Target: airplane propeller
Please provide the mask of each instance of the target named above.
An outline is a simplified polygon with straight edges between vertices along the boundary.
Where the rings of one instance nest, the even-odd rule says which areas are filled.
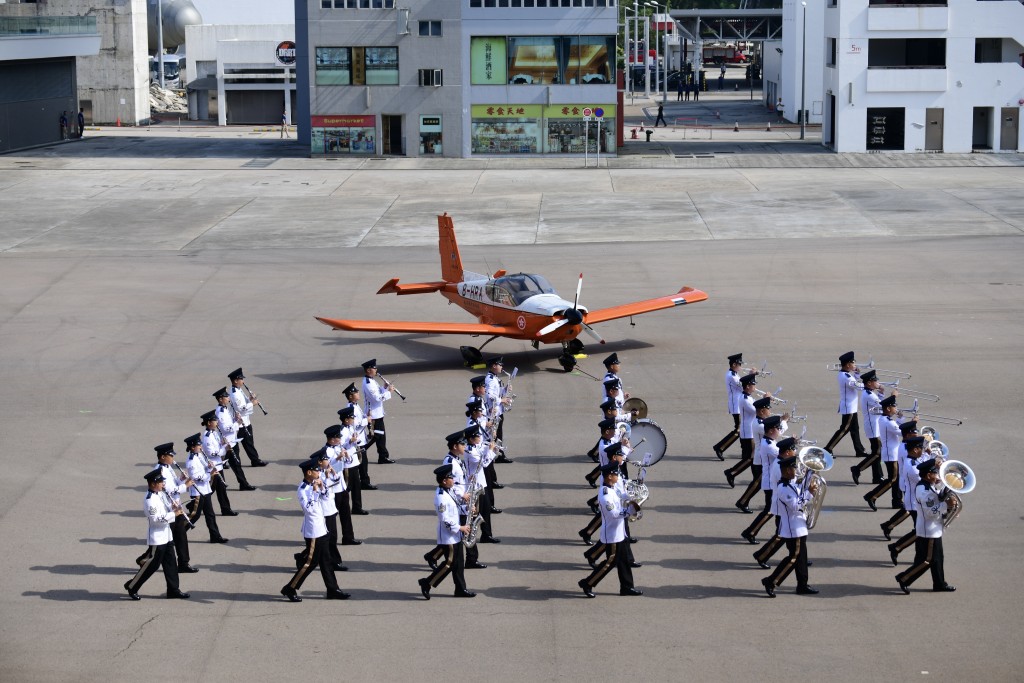
[[[544,336],[566,325],[581,326],[586,333],[597,342],[602,344],[606,341],[590,326],[583,319],[583,315],[578,309],[578,304],[581,292],[583,280],[583,275],[581,272],[578,282],[573,307],[562,312],[562,318],[553,322],[541,329],[538,333],[539,336]]]

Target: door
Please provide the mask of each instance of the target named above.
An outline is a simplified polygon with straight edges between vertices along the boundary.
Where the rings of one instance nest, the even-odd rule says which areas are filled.
[[[1000,137],[1000,145],[999,149],[1005,151],[1016,151],[1018,146],[1019,124],[1019,109],[1015,107],[1002,108],[1001,114]]]
[[[404,149],[402,133],[402,121],[403,117],[400,115],[382,115],[382,153],[385,155],[404,155]]]
[[[836,138],[836,99],[834,95],[830,94],[828,96],[829,121],[828,128],[828,140],[824,141],[826,146],[834,151],[837,149]]]
[[[940,108],[928,108],[926,112],[925,151],[943,151],[944,110]]]
[[[973,107],[972,149],[992,150],[992,140],[991,115],[992,109],[984,107]]]

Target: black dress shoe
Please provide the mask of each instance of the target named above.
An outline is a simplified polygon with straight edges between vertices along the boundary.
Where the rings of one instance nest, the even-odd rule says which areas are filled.
[[[437,565],[435,560],[431,554],[428,553],[423,556],[423,558],[425,561],[432,570],[437,570]]]
[[[198,573],[199,570],[195,568],[188,564],[178,566],[178,573]]]
[[[724,472],[727,482],[731,488],[735,488],[735,478],[732,474],[730,470],[725,470]]]
[[[891,540],[891,535],[892,529],[888,528],[887,523],[883,523],[879,525],[884,535],[886,540]]]
[[[597,485],[596,480],[592,480],[588,478],[586,480],[589,485],[592,489],[597,488]]]
[[[257,487],[255,487],[247,483],[247,484],[242,485],[239,490],[242,491],[253,491],[257,490]]]
[[[714,451],[716,456],[717,456],[720,461],[724,461],[725,457],[722,451],[720,450],[716,447],[714,447]]]
[[[382,459],[378,459],[377,463],[380,464],[392,464],[396,461],[390,458],[384,458]]]
[[[368,510],[362,509],[358,510],[354,510],[353,509],[352,514],[357,515],[367,515],[371,514],[367,511]]]
[[[476,596],[476,593],[471,591],[465,590],[456,590],[453,597],[462,598],[472,598]]]
[[[597,558],[593,558],[587,557],[585,554],[585,558],[592,569],[596,569],[597,565]]]
[[[297,595],[295,590],[287,586],[286,586],[279,592],[284,596],[291,602],[301,602],[302,598]]]
[[[376,486],[371,484],[367,484],[362,486],[361,485],[361,490],[377,490],[380,488]]]
[[[628,539],[629,543],[634,544],[638,542],[638,541],[639,540],[634,537],[629,537]]]
[[[480,538],[478,542],[481,543],[501,543],[501,540],[496,538],[492,536],[486,536]]]
[[[763,586],[765,591],[770,598],[774,598],[776,597],[774,585],[770,577],[760,580]]]
[[[495,459],[496,464],[497,463],[512,463],[515,461],[512,459],[510,459],[503,455],[502,455]]]
[[[628,565],[632,568],[639,568],[643,566],[641,563],[633,561]]]
[[[597,454],[595,453],[588,453],[587,456],[588,457],[595,463],[599,463],[599,458]]]
[[[869,493],[862,497],[872,510],[873,511],[877,511],[877,506],[875,500],[871,499]]]
[[[807,562],[807,566],[809,567],[813,566],[813,561],[808,560]]]
[[[953,585],[945,584],[941,586],[936,586],[931,589],[935,592],[953,592],[957,589]]]
[[[491,514],[501,514],[503,513],[503,509],[497,508],[492,508],[491,510]]]
[[[166,599],[188,599],[191,597],[189,593],[178,590],[168,591],[166,595]]]
[[[600,509],[597,503],[593,503],[589,504],[590,511],[594,514],[600,514]]]
[[[333,563],[331,568],[335,571],[348,571],[349,568],[341,563]]]
[[[586,580],[578,580],[578,585],[582,590],[584,594],[587,598],[595,598],[596,595],[586,582]]]
[[[426,600],[430,600],[430,585],[428,579],[422,578],[418,580],[420,588],[422,594]]]
[[[495,482],[492,486],[493,489],[502,489],[506,487],[502,484]]]
[[[760,560],[756,560],[759,567],[763,569],[770,569],[770,565],[766,562]]]
[[[805,586],[803,587],[798,587],[796,590],[796,594],[803,595],[811,595],[818,594],[820,591],[809,586]]]
[[[471,569],[484,569],[488,566],[479,562],[474,562],[465,565],[466,568]]]
[[[356,539],[351,539],[347,540],[343,540],[341,545],[346,546],[354,546],[361,545],[363,541]]]
[[[128,594],[128,596],[131,600],[136,601],[141,600],[141,598],[136,591],[129,589],[130,581],[129,581],[124,584],[124,587]]]
[[[593,542],[590,535],[586,534],[584,530],[582,530],[577,533],[583,541],[585,545],[592,546]]]
[[[211,538],[210,543],[221,544],[225,544],[229,542],[229,539],[223,538],[224,537],[220,537],[218,538],[212,539]]]
[[[620,596],[636,596],[643,595],[643,591],[639,589],[633,588],[626,589],[620,590]]]
[[[897,577],[897,581],[899,586],[903,593],[909,595],[910,593],[910,587]]]
[[[737,501],[734,505],[738,509],[745,514],[752,514],[752,510],[748,506],[744,505]]]
[[[326,593],[326,600],[345,600],[350,598],[352,596],[348,593],[344,592],[340,590],[331,590]]]
[[[850,468],[854,484],[859,486],[860,471],[858,466],[852,466]]]
[[[740,536],[749,543],[753,545],[758,545],[759,541],[751,534],[747,531],[743,531]]]
[[[226,516],[231,517],[240,515],[239,514],[239,513],[232,510],[229,510],[225,512],[223,511],[221,512],[221,516]]]
[[[898,565],[898,552],[894,544],[887,545],[889,551],[890,557],[894,567]]]
[[[257,460],[251,463],[252,468],[253,467],[264,467],[268,465],[268,462],[261,460]]]

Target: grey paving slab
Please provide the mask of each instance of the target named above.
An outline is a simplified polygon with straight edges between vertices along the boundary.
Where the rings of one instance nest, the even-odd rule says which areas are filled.
[[[978,208],[993,217],[1019,229],[1024,229],[1024,200],[1015,192],[1002,189],[989,189],[973,189],[951,190],[950,193],[967,203]]]
[[[503,244],[533,244],[536,240],[540,195],[513,194],[508,196],[473,196],[401,197],[390,206],[388,212],[362,241],[361,246],[394,246],[408,244],[434,246],[437,242],[437,215],[446,211],[453,216],[457,216],[456,221],[460,244],[484,245]]]
[[[952,231],[962,235],[971,234],[1010,234],[1019,232],[1014,226],[968,202],[963,201],[952,194],[938,190],[904,190],[895,192],[868,192],[854,191],[841,193],[843,200],[879,225],[905,235],[933,233],[937,231]]]
[[[595,195],[582,202],[567,202],[559,195],[544,195],[537,240],[541,244],[578,243],[582,237],[594,242],[659,242],[663,240],[695,240],[712,238],[706,224],[687,194],[682,192],[672,196],[620,194]]]
[[[415,194],[421,193],[429,187],[443,188],[445,194],[459,195],[473,193],[480,178],[480,171],[475,170],[463,171],[441,170],[432,172],[421,169],[407,170],[376,170],[370,169],[351,174],[336,190],[336,194]]]
[[[820,233],[823,225],[838,235],[892,235],[891,228],[876,223],[834,192],[805,191],[782,194],[766,192],[752,194],[694,193],[690,196],[714,239],[781,238],[809,237]]]
[[[478,194],[496,195],[513,194],[570,194],[580,196],[600,195],[612,190],[608,172],[595,167],[590,169],[554,170],[542,169],[526,174],[516,170],[489,170],[482,174],[474,190]]]
[[[829,169],[827,173],[818,169],[762,168],[760,169],[745,169],[738,171],[757,190],[770,193],[787,193],[804,191],[808,189],[819,191],[831,191],[860,189],[869,190],[889,190],[897,188],[886,177],[877,175],[873,170],[842,168]]]
[[[654,169],[646,170],[629,170],[615,169],[609,171],[616,193],[637,193],[658,196],[674,193],[705,192],[716,191],[743,192],[752,191],[756,189],[743,175],[734,171],[705,169],[689,171],[680,170],[669,173]]]
[[[1024,180],[1024,167],[1000,167],[998,168],[976,168],[968,173],[961,168],[936,168],[920,169],[914,168],[892,169],[872,169],[871,174],[876,177],[887,179],[894,185],[903,189],[917,189],[926,190],[972,188],[978,187],[991,188],[1011,188],[1019,190]]]

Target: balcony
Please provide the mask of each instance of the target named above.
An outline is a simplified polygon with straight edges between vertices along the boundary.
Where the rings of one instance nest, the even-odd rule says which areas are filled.
[[[872,5],[868,9],[868,31],[944,31],[949,29],[949,9],[944,5]]]
[[[29,36],[49,35],[56,36],[79,35],[97,35],[96,16],[77,16],[57,17],[29,16],[27,17],[0,17],[0,37]]]
[[[866,92],[944,92],[949,88],[946,67],[869,67],[867,73]]]
[[[30,16],[26,17],[0,17],[0,61],[23,60],[95,55],[99,52],[101,40],[94,16],[52,17]]]

